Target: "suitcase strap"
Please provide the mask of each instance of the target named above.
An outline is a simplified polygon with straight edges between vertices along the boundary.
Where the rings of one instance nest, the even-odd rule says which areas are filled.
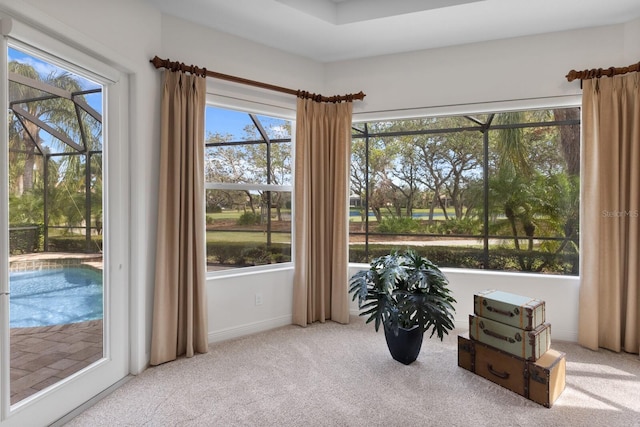
[[[514,317],[517,314],[519,314],[519,309],[517,308],[513,309],[516,313],[509,311],[499,309],[491,306],[487,306],[486,308],[488,311],[510,317]]]
[[[517,341],[521,341],[521,337],[517,332],[515,339],[511,337],[509,337],[502,335],[490,330],[486,329],[483,328],[483,332],[488,335],[493,337],[499,339],[506,341],[512,344],[516,342]],[[482,328],[482,324],[481,327]]]

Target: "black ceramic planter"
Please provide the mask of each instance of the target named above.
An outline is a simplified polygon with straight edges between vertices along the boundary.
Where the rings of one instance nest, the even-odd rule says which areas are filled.
[[[399,328],[397,337],[394,333],[393,329],[384,325],[385,336],[388,347],[393,359],[402,363],[408,365],[415,361],[419,355],[424,334],[422,330],[418,325],[410,329]]]

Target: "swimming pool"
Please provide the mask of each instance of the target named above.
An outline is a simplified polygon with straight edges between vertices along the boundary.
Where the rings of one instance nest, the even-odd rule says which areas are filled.
[[[103,318],[103,296],[102,273],[96,270],[84,268],[62,268],[56,269],[10,273],[10,328],[44,326],[74,323],[99,319]]]

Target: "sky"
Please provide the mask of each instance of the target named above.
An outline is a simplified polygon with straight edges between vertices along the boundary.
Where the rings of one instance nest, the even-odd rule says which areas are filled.
[[[231,141],[240,141],[246,138],[245,127],[249,126],[257,132],[254,124],[247,112],[243,112],[219,108],[212,106],[207,106],[206,111],[205,125],[207,135],[210,133],[214,134],[231,135]],[[270,138],[281,138],[290,137],[289,131],[285,126],[287,120],[283,119],[265,116],[256,114],[256,116]]]
[[[57,75],[65,72],[66,71],[74,76],[78,81],[80,85],[84,90],[97,89],[101,87],[101,85],[75,73],[63,69],[57,66],[35,57],[27,54],[21,51],[10,47],[8,50],[8,62],[14,61],[32,66],[39,75],[43,78],[45,78],[53,73]],[[101,113],[102,111],[102,96],[99,94],[94,94],[86,97],[88,104],[97,111]]]
[[[218,133],[222,135],[231,135],[231,140],[237,141],[242,140],[245,134],[244,130],[247,125],[254,127],[253,123],[247,113],[207,106],[205,119],[206,135]],[[35,69],[42,78],[44,78],[52,73],[63,73],[65,70],[44,60],[40,59],[14,48],[9,48],[8,53],[8,61],[15,61],[30,65]],[[258,117],[272,137],[281,136],[277,135],[283,128],[284,120],[258,116]],[[100,113],[102,112],[102,94],[90,94],[85,97],[90,106]],[[101,85],[75,73],[71,72],[77,79],[83,89],[93,89],[100,88]]]
[[[231,140],[237,141],[243,138],[245,126],[249,125],[255,127],[248,114],[241,112],[219,108],[211,106],[207,106],[205,114],[205,119],[206,135],[211,134],[231,135]]]

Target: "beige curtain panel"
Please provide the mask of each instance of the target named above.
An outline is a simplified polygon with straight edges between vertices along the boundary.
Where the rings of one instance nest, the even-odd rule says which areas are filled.
[[[352,103],[323,103],[298,98],[297,105],[295,159],[295,256],[293,323],[302,326],[318,321],[323,322],[330,319],[340,323],[349,323],[348,280],[348,203],[352,108]]]
[[[583,81],[582,121],[583,125],[581,212],[582,259],[580,268],[579,343],[591,349],[604,348],[619,352],[638,353],[640,337],[640,227],[640,72]]]
[[[207,302],[205,288],[206,267],[205,262],[204,177],[204,128],[206,85],[204,77],[166,70],[164,74],[161,113],[160,170],[154,304],[152,331],[151,364],[156,365],[173,360],[182,355],[190,356],[208,351],[207,328]]]

